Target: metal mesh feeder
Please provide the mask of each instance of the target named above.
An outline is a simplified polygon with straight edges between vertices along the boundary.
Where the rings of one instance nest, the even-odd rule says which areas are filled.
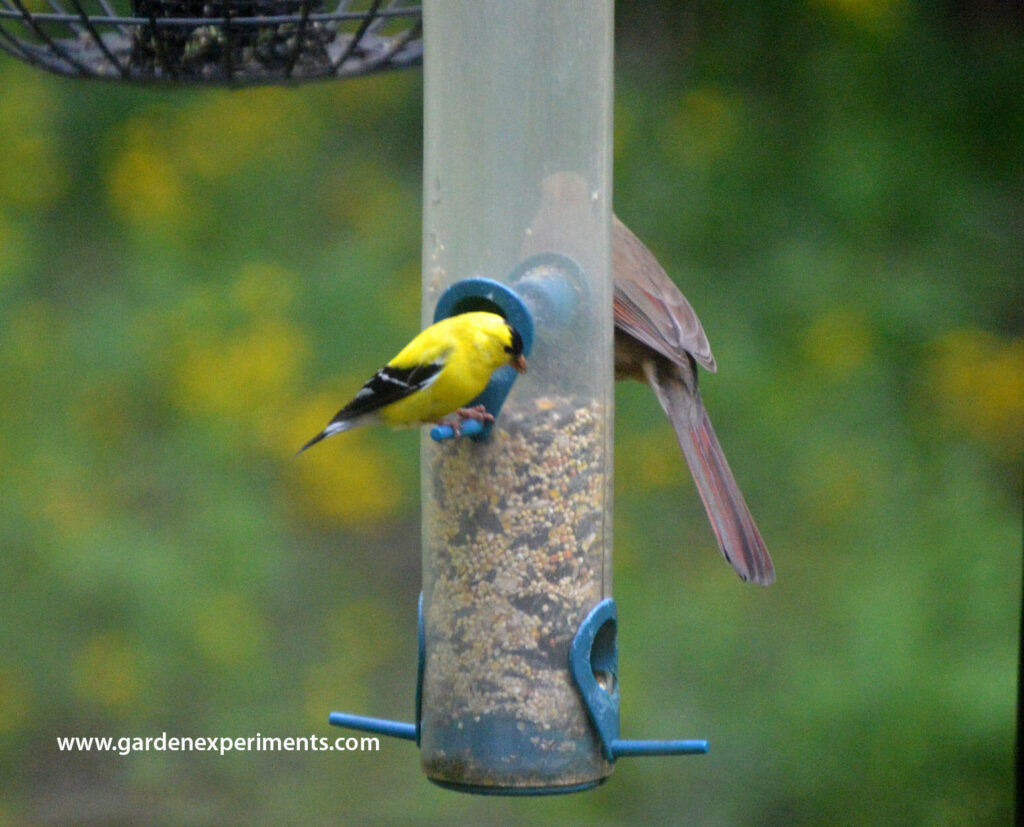
[[[58,75],[134,82],[187,83],[240,86],[346,77],[420,64],[422,57],[420,7],[400,0],[355,3],[345,0],[329,7],[321,0],[46,0],[45,11],[42,0],[0,0],[0,48],[15,57]]]

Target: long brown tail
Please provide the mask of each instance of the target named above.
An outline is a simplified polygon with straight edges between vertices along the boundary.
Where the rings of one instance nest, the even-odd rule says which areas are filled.
[[[664,358],[645,360],[644,371],[674,429],[704,505],[722,553],[742,579],[765,585],[775,581],[774,567],[768,551],[725,458],[697,388],[693,371],[686,375],[686,369]]]

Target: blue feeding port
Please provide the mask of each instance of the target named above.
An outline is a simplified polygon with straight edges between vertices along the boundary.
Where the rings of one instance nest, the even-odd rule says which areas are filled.
[[[532,351],[534,339],[534,321],[530,310],[515,291],[494,280],[477,277],[455,282],[442,294],[435,308],[434,323],[465,312],[486,311],[499,313],[518,331],[523,342],[523,355],[528,357]],[[518,375],[511,366],[506,365],[495,371],[487,387],[478,397],[468,403],[467,407],[481,405],[496,418]],[[460,425],[461,435],[476,441],[487,439],[494,423],[484,423],[477,420],[469,420]],[[457,435],[451,425],[444,424],[431,429],[431,438],[439,442],[453,438]]]
[[[584,701],[590,718],[601,742],[602,752],[607,760],[614,761],[621,757],[696,754],[706,754],[709,748],[708,741],[700,739],[680,740],[626,740],[619,738],[619,700],[617,633],[617,610],[614,600],[607,598],[598,603],[583,620],[573,640],[569,654],[571,675]]]
[[[531,256],[519,264],[510,274],[508,280],[513,289],[531,311],[539,329],[553,331],[569,329],[580,309],[587,306],[589,301],[585,277],[579,264],[568,256],[557,253],[546,252]]]
[[[482,310],[499,313],[516,328],[523,340],[525,356],[529,357],[534,348],[535,330],[539,330],[549,337],[571,336],[575,318],[588,302],[585,277],[579,265],[569,257],[554,253],[542,253],[526,259],[509,274],[508,285],[482,277],[467,278],[453,284],[441,295],[435,308],[434,322],[462,313]],[[469,407],[482,404],[496,419],[518,375],[512,367],[506,366],[496,371],[484,392],[469,403]],[[487,439],[494,424],[469,420],[461,424],[459,435],[477,441]],[[449,425],[438,425],[430,430],[431,438],[439,442],[455,438],[455,430]],[[559,341],[547,341],[547,349],[558,349]],[[528,370],[544,370],[544,365],[533,366],[528,364]]]

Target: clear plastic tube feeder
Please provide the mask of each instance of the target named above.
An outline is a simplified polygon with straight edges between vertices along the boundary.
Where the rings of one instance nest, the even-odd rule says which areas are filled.
[[[479,399],[496,422],[466,421],[459,436],[443,424],[424,434],[421,448],[423,588],[420,606],[416,722],[409,724],[332,712],[334,724],[418,741],[424,772],[436,784],[467,792],[514,795],[572,792],[601,784],[619,756],[706,753],[706,741],[627,741],[619,738],[616,615],[611,593],[613,314],[610,263],[611,185],[612,2],[556,3],[545,0],[477,0],[471,3],[430,0],[424,4],[425,112],[423,323],[475,309],[500,313],[521,333],[528,369],[525,377],[501,367]]]
[[[610,592],[612,384],[612,313],[608,265],[610,206],[611,3],[557,4],[538,2],[456,4],[439,2],[425,7],[426,140],[424,250],[424,321],[472,309],[495,309],[516,324],[508,303],[521,302],[533,323],[527,374],[516,380],[486,438],[447,440],[425,435],[423,447],[423,612],[425,645],[420,728],[421,761],[427,776],[438,784],[481,792],[557,792],[598,784],[611,770],[569,669],[569,648],[584,617]],[[567,50],[587,43],[566,63]]]

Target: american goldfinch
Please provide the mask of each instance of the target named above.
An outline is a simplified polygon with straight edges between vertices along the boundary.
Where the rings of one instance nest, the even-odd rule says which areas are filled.
[[[623,223],[613,216],[612,250],[614,281],[615,365],[616,379],[634,378],[650,384],[673,427],[696,484],[723,555],[742,579],[766,585],[775,581],[774,565],[721,449],[698,390],[696,364],[714,373],[717,367],[706,336],[694,310],[651,253]]]
[[[522,374],[526,369],[521,335],[501,316],[492,312],[475,311],[451,316],[426,328],[370,379],[364,385],[350,402],[337,413],[327,426],[300,449],[305,450],[326,437],[365,425],[384,424],[395,426],[436,423],[453,412],[458,418],[493,421],[493,416],[480,405],[469,408],[463,407],[485,389],[494,371],[507,364]],[[458,430],[457,420],[452,427]]]

